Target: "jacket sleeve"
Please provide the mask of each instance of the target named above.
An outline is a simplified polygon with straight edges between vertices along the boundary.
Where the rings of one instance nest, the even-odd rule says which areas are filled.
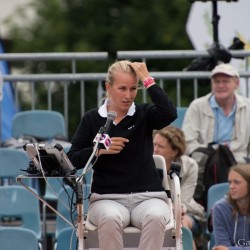
[[[187,146],[186,154],[189,155],[197,148],[200,147],[205,147],[208,145],[204,143],[200,143],[201,137],[200,133],[201,133],[202,124],[200,111],[199,107],[198,102],[193,101],[188,108],[186,112],[184,117],[182,129],[185,135]]]
[[[167,126],[173,122],[177,117],[177,111],[171,100],[169,99],[168,95],[164,93],[163,89],[156,84],[148,88],[148,92],[153,103],[154,104],[148,104],[148,121],[150,125],[153,129],[161,129],[166,126]]]
[[[219,204],[221,203],[217,203],[213,206],[212,211],[213,230],[213,232],[215,236],[215,244],[217,245],[221,245],[228,246],[232,245],[231,243],[230,236],[229,232],[227,230],[227,226],[225,222],[225,215],[223,215],[224,211],[223,212],[223,207]],[[230,219],[232,219],[231,217]]]
[[[95,135],[93,129],[89,120],[86,115],[82,118],[82,119],[71,141],[72,145],[67,155],[70,160],[74,166],[78,169],[84,168],[84,167],[91,155],[93,151],[93,139]],[[84,132],[88,130],[88,133]]]
[[[183,170],[183,174],[181,182],[181,195],[182,203],[184,203],[187,209],[187,212],[194,216],[198,217],[201,220],[205,220],[205,215],[204,208],[194,200],[193,196],[197,182],[198,174],[198,166],[197,162],[193,159],[185,155],[181,157],[182,166]]]

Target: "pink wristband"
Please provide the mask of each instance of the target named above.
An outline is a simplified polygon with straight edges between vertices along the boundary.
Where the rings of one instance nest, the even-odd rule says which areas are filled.
[[[143,85],[147,88],[148,86],[154,82],[154,78],[153,77],[149,77],[147,78],[143,81]]]

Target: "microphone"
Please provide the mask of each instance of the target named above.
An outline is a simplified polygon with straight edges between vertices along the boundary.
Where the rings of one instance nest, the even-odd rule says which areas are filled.
[[[106,123],[103,128],[102,126],[100,130],[102,130],[98,132],[102,134],[105,134],[103,133],[108,134],[110,129],[111,125],[116,118],[117,117],[117,113],[113,111],[110,111],[109,113],[108,111]]]
[[[107,119],[105,125],[102,127],[101,127],[94,140],[92,141],[95,143],[99,143],[98,148],[103,148],[103,145],[105,149],[108,150],[112,142],[108,134],[110,130],[111,126],[111,125],[117,116],[117,113],[113,111],[109,111],[107,115]]]

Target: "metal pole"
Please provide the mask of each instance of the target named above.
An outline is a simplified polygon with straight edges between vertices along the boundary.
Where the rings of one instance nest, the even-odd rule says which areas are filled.
[[[218,29],[218,24],[220,17],[217,13],[217,0],[213,1],[212,0],[213,13],[213,17],[212,21],[213,27],[213,36],[214,42],[215,44],[219,44],[219,37],[218,32],[219,34]]]
[[[84,238],[84,229],[83,222],[84,224],[83,215],[84,210],[83,205],[83,193],[82,184],[81,182],[77,182],[76,187],[76,195],[77,211],[78,215],[77,222],[78,226],[77,228],[78,244],[78,250],[83,250],[85,249]]]
[[[0,145],[1,147],[2,139],[2,108],[3,92],[3,78],[1,70],[0,72]]]

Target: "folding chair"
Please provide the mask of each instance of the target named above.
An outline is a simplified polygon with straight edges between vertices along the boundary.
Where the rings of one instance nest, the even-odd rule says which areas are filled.
[[[22,111],[15,114],[12,120],[12,135],[14,138],[18,138],[24,135],[28,135],[36,137],[42,140],[49,140],[54,138],[59,135],[66,138],[67,134],[66,135],[65,121],[63,116],[60,112],[45,110],[31,110],[29,111]]]
[[[38,248],[38,241],[35,233],[31,230],[23,228],[2,227],[0,227],[0,235],[1,249],[6,250],[12,250],[16,249],[21,250],[37,250]]]
[[[21,171],[21,169],[27,169],[29,162],[29,160],[25,152],[22,151],[17,149],[11,148],[0,148],[0,185],[17,185],[16,178],[17,176],[26,173]],[[23,181],[29,186],[32,186],[32,182],[31,179],[27,179]]]
[[[24,228],[28,229],[34,232],[38,241],[40,242],[40,247],[42,247],[42,242],[43,242],[41,230],[40,210],[39,201],[31,193],[27,191],[25,187],[21,186],[0,186],[0,198],[1,202],[0,209],[0,217],[1,227],[5,227]],[[38,193],[33,189],[31,188],[34,193]]]
[[[65,186],[65,187],[60,189],[58,196],[57,207],[57,212],[65,218],[72,224],[76,226],[77,222],[77,217],[78,215],[74,205],[76,204],[76,195],[74,190],[69,186]],[[58,236],[60,232],[64,229],[68,227],[72,228],[69,223],[59,216],[57,214],[56,219],[56,227],[55,238],[57,239]],[[84,199],[83,203],[84,207],[84,210],[87,214],[88,208],[88,199],[90,192],[90,185],[86,183],[83,187],[83,199]],[[81,215],[85,217],[85,214]]]
[[[206,230],[206,234],[208,238],[208,242],[207,247],[208,249],[212,249],[214,243],[214,239],[213,232],[210,232],[209,229],[209,222],[211,218],[212,208],[215,203],[216,202],[225,196],[226,194],[229,190],[229,183],[227,182],[223,183],[219,183],[214,185],[209,188],[207,198],[207,219]]]
[[[182,236],[183,250],[193,250],[193,236],[191,230],[185,227],[182,227]]]
[[[59,206],[59,210],[61,205],[63,204],[58,204],[62,198],[58,196],[63,196],[63,192],[62,190],[62,194],[59,195],[61,188],[63,191],[63,186],[67,187],[66,186],[62,177],[48,177],[45,183],[45,192],[43,196],[44,200],[50,203],[54,203],[54,205]],[[47,206],[43,202],[43,235],[50,235],[50,234],[47,230],[46,226],[46,222],[48,219],[48,213],[46,212]],[[92,171],[89,171],[86,176],[86,184],[90,184],[91,181]],[[90,185],[86,185],[87,189],[83,191],[89,192],[88,193],[83,195],[86,196],[90,193]],[[76,174],[76,176],[80,175],[82,171],[83,170],[78,170]],[[87,201],[85,201],[85,210],[86,212],[88,207],[87,205]],[[73,190],[69,190],[70,194]],[[66,196],[62,199],[66,199],[67,197]]]
[[[177,107],[177,111],[178,117],[171,125],[176,127],[178,128],[182,128],[182,126],[184,118],[187,108],[185,107]]]
[[[173,239],[176,250],[182,249],[181,232],[181,211],[180,188],[180,183],[179,178],[174,172],[171,177],[167,174],[167,170],[165,164],[165,160],[162,156],[158,155],[154,155],[154,159],[157,169],[163,172],[163,177],[162,184],[165,190],[169,194],[168,203],[171,212],[170,216],[170,220],[166,226],[165,229],[166,232],[171,232],[172,239]],[[136,234],[140,233],[140,229],[132,226],[129,226],[124,229],[124,235],[129,234]],[[85,227],[85,231],[93,231],[98,230],[96,226],[92,224],[87,216]],[[164,245],[169,243],[165,239]],[[169,182],[171,185],[171,189],[170,191]],[[124,243],[125,245],[125,240]]]
[[[207,204],[207,212],[209,216],[210,214],[211,208],[213,207],[214,203],[225,196],[225,195],[229,190],[229,183],[227,182],[223,183],[219,183],[214,185],[210,187],[208,191]]]
[[[70,228],[65,228],[60,231],[57,236],[56,241],[54,248],[56,250],[63,250],[76,249],[77,241],[76,231],[74,229]]]
[[[67,133],[65,125],[65,120],[62,114],[56,111],[44,110],[30,110],[26,111],[22,111],[15,114],[12,120],[12,137],[16,138],[20,138],[22,136],[31,136],[42,141],[51,141],[53,138],[58,137],[67,138]],[[32,182],[33,187],[40,193],[40,181],[37,179],[33,179]],[[44,223],[46,216],[46,208],[44,205],[43,210]],[[44,233],[45,228],[42,232]]]

